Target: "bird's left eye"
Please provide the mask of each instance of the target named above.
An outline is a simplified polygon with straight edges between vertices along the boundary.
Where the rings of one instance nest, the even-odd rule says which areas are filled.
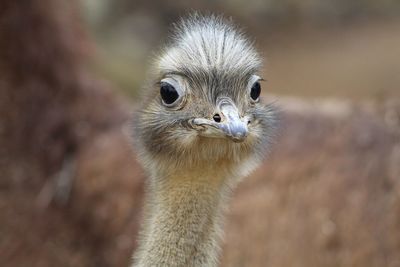
[[[259,98],[261,91],[261,86],[259,82],[258,81],[254,83],[251,88],[250,95],[250,96],[253,101],[257,101]]]

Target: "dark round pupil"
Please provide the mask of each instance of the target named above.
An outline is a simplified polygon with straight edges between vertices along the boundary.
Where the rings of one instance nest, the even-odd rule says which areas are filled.
[[[160,92],[161,96],[165,104],[171,104],[173,103],[178,99],[179,95],[175,88],[170,84],[165,82],[163,82],[161,83]]]
[[[254,84],[251,89],[250,95],[253,100],[257,100],[259,98],[261,91],[261,87],[259,82],[258,82],[254,83]]]

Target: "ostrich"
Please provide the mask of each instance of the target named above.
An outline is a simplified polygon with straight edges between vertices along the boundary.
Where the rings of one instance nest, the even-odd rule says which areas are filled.
[[[146,89],[143,105],[135,118],[134,125],[134,136],[139,159],[149,177],[147,181],[147,197],[144,212],[145,219],[140,236],[138,248],[134,256],[134,266],[216,266],[218,262],[219,246],[222,236],[223,215],[232,191],[240,179],[248,174],[260,163],[270,142],[274,127],[275,116],[271,105],[263,105],[260,100],[261,84],[262,79],[257,75],[261,66],[261,59],[251,44],[231,22],[217,16],[204,16],[195,14],[175,25],[175,32],[170,42],[155,61],[149,85]]]

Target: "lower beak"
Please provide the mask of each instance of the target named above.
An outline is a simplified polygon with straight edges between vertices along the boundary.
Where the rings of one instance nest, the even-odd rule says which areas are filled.
[[[202,136],[219,138],[223,137],[227,137],[236,142],[241,142],[245,140],[248,134],[248,126],[247,128],[248,120],[247,118],[240,118],[238,110],[236,106],[231,99],[227,97],[217,99],[217,111],[221,121],[210,120],[202,118],[197,118],[193,119],[191,124],[198,130]]]

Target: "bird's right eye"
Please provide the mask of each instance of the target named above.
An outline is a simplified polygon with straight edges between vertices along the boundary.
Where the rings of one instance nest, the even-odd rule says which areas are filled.
[[[179,96],[179,94],[175,87],[169,83],[165,82],[161,82],[160,85],[160,93],[163,103],[167,106],[171,106],[178,100]]]

